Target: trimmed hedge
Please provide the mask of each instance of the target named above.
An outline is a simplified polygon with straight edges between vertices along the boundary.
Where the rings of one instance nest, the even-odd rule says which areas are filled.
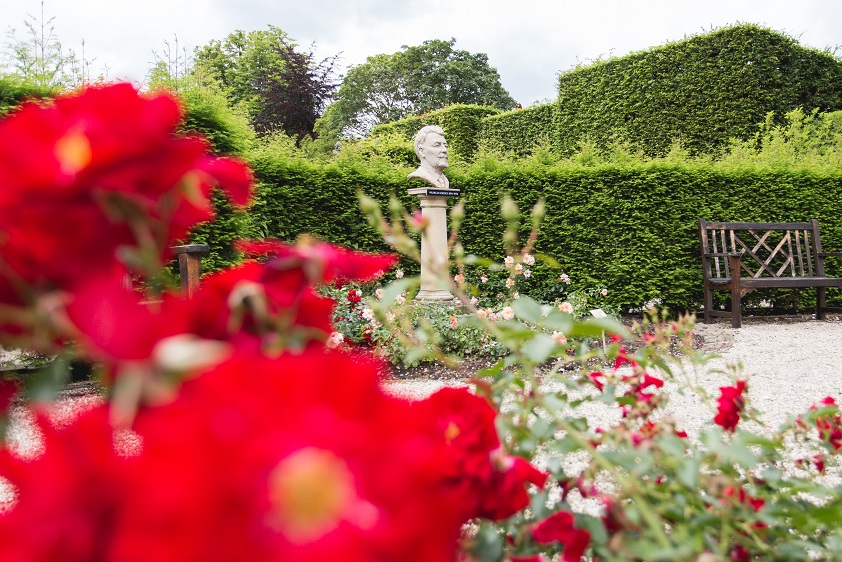
[[[496,200],[501,189],[510,193],[522,210],[526,222],[531,206],[543,195],[546,199],[546,216],[535,251],[553,256],[577,283],[609,288],[608,301],[623,309],[638,307],[655,298],[675,310],[697,310],[702,302],[698,217],[726,221],[801,221],[818,218],[826,250],[842,250],[842,173],[819,174],[806,171],[757,172],[653,163],[631,167],[606,166],[590,169],[502,169],[492,173],[474,173],[466,176],[461,187],[467,197],[466,216],[461,236],[468,252],[502,259],[500,219],[489,208]],[[785,298],[789,307],[809,308],[811,291],[792,293],[758,291],[747,296],[749,306],[770,298],[778,304]],[[554,282],[553,278],[536,279],[538,293],[547,291]]]
[[[490,107],[458,104],[417,116],[413,116],[397,121],[376,126],[371,131],[371,137],[383,136],[395,133],[411,141],[419,129],[426,125],[439,125],[445,132],[450,151],[457,157],[467,161],[471,160],[477,151],[482,120],[488,116],[500,114],[500,110]]]
[[[185,106],[185,117],[181,127],[182,133],[202,135],[209,141],[213,154],[243,156],[254,145],[255,135],[246,118],[228,107],[225,97],[218,91],[211,88],[193,87],[180,94]],[[210,245],[210,253],[202,261],[202,273],[208,273],[229,267],[240,262],[242,257],[233,249],[233,242],[238,239],[255,237],[259,233],[255,229],[249,213],[235,210],[221,194],[215,193],[212,200],[216,215],[214,220],[197,226],[190,233],[188,242],[195,244],[203,243]],[[173,265],[173,273],[177,272],[177,266]]]
[[[539,143],[551,146],[558,136],[554,133],[554,121],[556,109],[556,104],[548,103],[510,111],[487,117],[480,122],[479,141],[480,147],[491,152],[501,154],[510,153],[518,157],[529,156]]]
[[[797,41],[781,33],[750,24],[725,28],[623,57],[601,61],[559,75],[559,96],[556,102],[508,112],[473,106],[454,106],[372,128],[372,135],[395,133],[409,139],[423,124],[441,124],[452,147],[463,160],[472,161],[478,146],[498,154],[529,155],[541,139],[549,140],[548,145],[562,157],[575,153],[583,139],[604,150],[619,141],[650,156],[665,155],[677,139],[693,154],[716,153],[733,138],[745,140],[753,135],[771,111],[779,125],[788,111],[798,108],[826,111],[842,109],[842,63],[828,53],[800,46]]]
[[[544,196],[547,212],[534,253],[554,257],[579,288],[604,287],[609,290],[606,302],[621,309],[636,308],[655,298],[676,311],[698,310],[702,299],[697,218],[728,221],[801,221],[817,217],[827,251],[842,251],[842,172],[766,171],[729,170],[707,165],[668,164],[663,162],[628,166],[607,165],[594,168],[505,164],[489,170],[479,165],[450,173],[451,186],[462,190],[467,209],[461,237],[467,252],[501,261],[504,256],[502,242],[503,224],[499,212],[500,193],[507,192],[516,200],[523,214],[522,241],[528,236],[530,206]],[[365,251],[383,251],[388,249],[359,211],[356,196],[357,188],[385,204],[391,191],[399,195],[406,208],[418,207],[417,199],[406,194],[406,169],[372,169],[359,164],[337,162],[322,166],[304,161],[264,154],[252,162],[261,181],[259,201],[251,216],[266,234],[291,241],[303,233],[311,233],[325,240]],[[770,298],[779,306],[811,308],[812,290],[798,292],[758,291],[747,296],[749,306]],[[530,294],[544,298],[558,289],[557,271],[543,265],[536,265],[530,283]]]
[[[20,79],[13,76],[0,76],[0,118],[26,100],[30,100],[50,98],[57,92],[50,88],[28,83]]]
[[[391,192],[400,197],[406,207],[418,206],[418,198],[407,194],[407,175],[412,168],[398,169],[394,167],[376,169],[359,163],[355,164],[341,160],[322,165],[311,161],[263,152],[254,157],[250,162],[259,180],[257,199],[249,214],[256,229],[266,236],[293,242],[299,235],[306,234],[315,236],[323,240],[368,252],[386,252],[391,250],[376,230],[369,225],[359,209],[357,192],[361,191],[381,202],[384,215],[388,216],[387,204]],[[418,272],[417,266],[407,263],[408,272]]]
[[[770,111],[780,120],[789,110],[799,107],[824,111],[842,109],[842,63],[827,53],[803,47],[790,37],[755,25],[738,25],[624,57],[603,61],[559,75],[558,110],[555,117],[556,145],[563,155],[570,155],[585,136],[600,146],[607,146],[616,139],[628,142],[650,155],[664,155],[675,139],[680,139],[686,148],[695,153],[713,153],[731,138],[748,139]]]

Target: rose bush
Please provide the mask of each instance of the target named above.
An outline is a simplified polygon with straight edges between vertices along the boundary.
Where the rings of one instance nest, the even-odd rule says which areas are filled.
[[[0,561],[369,560],[421,561],[664,560],[835,560],[842,559],[841,490],[833,484],[842,443],[842,414],[832,396],[770,432],[746,397],[747,382],[737,376],[715,399],[685,380],[710,408],[709,424],[691,433],[667,412],[667,387],[689,364],[704,365],[708,357],[691,352],[693,317],[671,319],[653,312],[630,329],[609,318],[580,319],[568,292],[539,303],[524,292],[542,207],[536,206],[532,235],[518,248],[514,203],[503,201],[507,258],[502,268],[464,255],[455,234],[451,238],[455,272],[449,275],[461,315],[448,311],[428,319],[407,303],[419,281],[398,275],[369,301],[356,291],[396,263],[394,256],[363,255],[313,240],[241,242],[241,249],[252,257],[237,267],[207,276],[190,300],[173,290],[150,296],[124,287],[124,276],[154,277],[167,259],[169,246],[209,213],[207,196],[216,185],[243,204],[251,190],[250,171],[239,161],[207,157],[204,141],[176,136],[179,102],[165,94],[142,95],[126,84],[92,88],[40,106],[28,105],[0,123],[0,316],[0,341],[42,353],[71,354],[99,365],[108,400],[64,420],[42,402],[15,403],[13,395],[31,390],[0,382],[0,409],[32,412],[40,446],[27,452],[7,441],[0,449],[0,489],[11,499],[0,506]],[[374,341],[386,332],[407,336],[390,340],[408,358],[459,353],[431,334],[457,332],[467,326],[502,350],[497,365],[478,373],[468,389],[445,389],[416,402],[393,396],[383,389],[384,359],[343,349],[342,323],[367,326]],[[417,246],[406,233],[426,226],[392,201],[389,223],[363,199],[372,222],[399,251],[418,258]],[[479,285],[497,271],[518,293],[489,314]],[[600,406],[615,414],[596,426],[589,413]],[[675,345],[684,345],[685,356],[674,358]]]
[[[4,179],[2,232],[2,341],[59,354],[72,342],[79,357],[100,363],[110,400],[58,425],[46,404],[30,403],[43,445],[35,455],[22,455],[11,443],[0,448],[0,485],[13,498],[0,511],[0,560],[441,560],[454,559],[463,523],[479,516],[503,520],[528,505],[527,485],[543,485],[548,475],[503,450],[495,429],[496,412],[487,401],[464,390],[446,391],[416,403],[386,395],[379,384],[384,367],[378,360],[326,349],[333,303],[315,290],[318,284],[370,280],[395,263],[395,257],[366,255],[305,239],[294,245],[273,241],[243,242],[240,249],[261,259],[206,277],[192,300],[170,290],[154,299],[124,286],[125,273],[154,276],[168,257],[168,247],[194,224],[209,218],[208,191],[217,184],[243,204],[251,188],[250,172],[242,162],[207,157],[204,141],[175,135],[181,111],[176,100],[164,94],[142,95],[126,84],[92,88],[42,106],[28,105],[0,124],[0,139],[9,150],[0,161],[0,177]],[[0,398],[5,413],[12,403],[12,386],[4,382]]]

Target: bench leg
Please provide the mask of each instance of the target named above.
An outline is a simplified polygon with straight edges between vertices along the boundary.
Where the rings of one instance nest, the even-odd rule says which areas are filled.
[[[824,320],[825,318],[826,294],[826,287],[817,287],[817,309],[816,316],[818,320]]]
[[[713,316],[711,312],[713,305],[712,290],[708,287],[704,287],[703,291],[704,297],[704,305],[703,320],[704,324],[713,324]]]
[[[741,300],[740,289],[738,285],[734,286],[732,284],[731,291],[731,320],[732,328],[741,328]]]

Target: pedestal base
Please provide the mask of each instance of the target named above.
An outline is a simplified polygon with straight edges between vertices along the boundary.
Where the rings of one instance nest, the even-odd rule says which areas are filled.
[[[415,297],[415,300],[421,301],[425,301],[448,302],[446,301],[459,302],[449,291],[443,290],[431,290],[421,289]]]

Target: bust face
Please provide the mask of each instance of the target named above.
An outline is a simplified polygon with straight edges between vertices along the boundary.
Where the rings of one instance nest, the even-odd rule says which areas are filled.
[[[425,163],[430,167],[440,172],[443,169],[448,167],[448,160],[447,143],[444,137],[437,133],[428,133],[424,143],[420,145],[420,148],[422,164]]]

